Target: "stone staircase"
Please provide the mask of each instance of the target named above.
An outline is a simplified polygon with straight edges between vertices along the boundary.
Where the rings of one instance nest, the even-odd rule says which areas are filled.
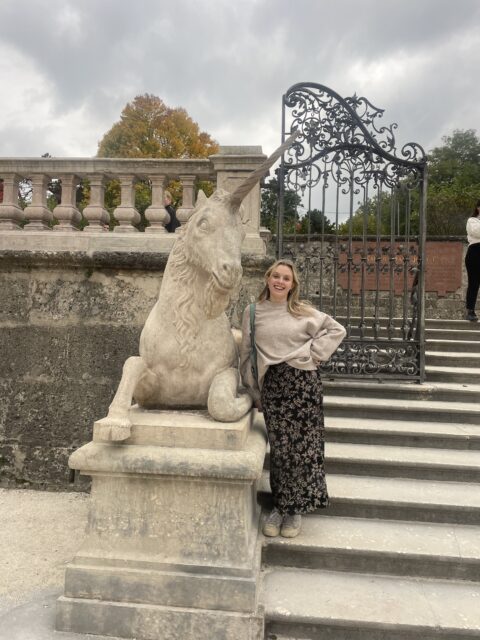
[[[480,327],[464,321],[428,321],[427,326],[427,382],[422,386],[410,383],[381,383],[346,381],[324,382],[327,435],[326,459],[331,508],[305,517],[301,535],[294,539],[264,539],[262,599],[265,607],[267,640],[419,640],[480,638]],[[261,498],[267,505],[269,500],[268,474],[265,470]]]

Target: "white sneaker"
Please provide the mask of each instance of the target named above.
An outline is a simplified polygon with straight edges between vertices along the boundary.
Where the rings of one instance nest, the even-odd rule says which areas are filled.
[[[274,508],[269,515],[266,520],[263,527],[263,535],[270,537],[274,537],[279,535],[282,524],[283,517],[276,507]]]
[[[300,533],[301,527],[301,515],[297,514],[293,515],[288,515],[284,517],[282,526],[281,527],[281,535],[284,537],[291,538],[295,537]]]

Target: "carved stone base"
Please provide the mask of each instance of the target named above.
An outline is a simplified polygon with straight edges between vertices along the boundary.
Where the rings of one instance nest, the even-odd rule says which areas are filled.
[[[93,441],[75,452],[70,458],[70,466],[92,477],[91,504],[86,541],[66,570],[65,593],[57,603],[57,630],[148,640],[160,638],[191,640],[209,640],[223,637],[238,640],[260,640],[263,636],[263,616],[258,607],[257,587],[260,566],[259,509],[256,500],[256,485],[261,475],[266,444],[262,426],[252,423],[251,415],[236,423],[223,424],[213,421],[203,412],[144,411],[137,408],[131,409],[132,437],[123,444],[109,444]],[[95,431],[102,427],[100,421],[95,424]]]
[[[140,605],[125,603],[78,600],[60,598],[57,607],[57,629],[74,629],[80,633],[100,634],[122,638],[135,638],[139,640],[184,640],[191,639],[260,640],[264,639],[264,625],[263,614],[243,614],[213,610],[190,609],[158,606]]]

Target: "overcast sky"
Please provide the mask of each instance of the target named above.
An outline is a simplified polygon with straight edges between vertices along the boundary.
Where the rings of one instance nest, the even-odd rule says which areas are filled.
[[[292,84],[306,80],[325,84],[344,96],[356,94],[367,97],[374,105],[385,109],[384,123],[398,122],[397,142],[416,141],[429,150],[455,129],[480,128],[480,0],[167,0],[0,0],[0,156],[38,156],[48,151],[52,156],[94,156],[101,136],[117,121],[125,104],[140,93],[153,93],[170,106],[181,106],[222,145],[261,145],[267,154],[275,148],[280,140],[281,96]]]

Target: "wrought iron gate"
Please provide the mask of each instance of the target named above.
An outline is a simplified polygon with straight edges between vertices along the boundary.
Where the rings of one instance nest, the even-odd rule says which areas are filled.
[[[283,158],[278,172],[279,204],[277,231],[277,255],[294,260],[301,275],[303,296],[345,325],[348,334],[341,347],[322,368],[327,376],[361,377],[424,380],[424,303],[425,225],[427,169],[425,151],[417,143],[407,143],[397,152],[394,132],[398,125],[381,125],[383,110],[376,108],[365,97],[342,97],[327,87],[314,83],[301,83],[291,87],[283,97],[282,116],[282,142],[294,130],[298,130],[298,138]]]

